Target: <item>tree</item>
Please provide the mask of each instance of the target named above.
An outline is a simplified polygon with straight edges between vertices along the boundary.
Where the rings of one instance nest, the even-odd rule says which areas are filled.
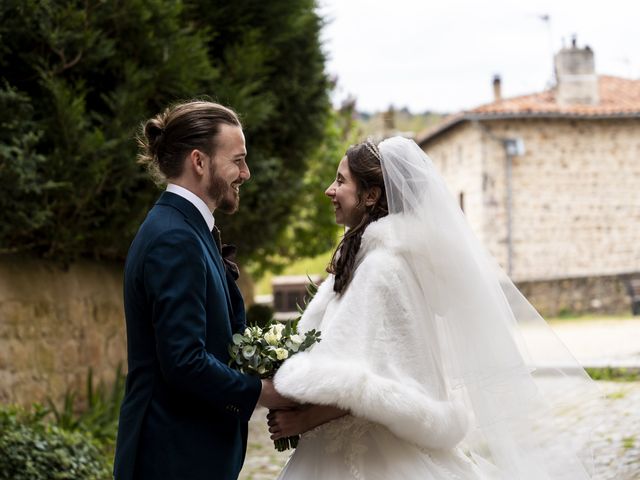
[[[292,0],[217,2],[213,9],[210,1],[202,0],[191,7],[189,16],[201,26],[215,25],[216,34],[211,36],[208,45],[213,64],[223,73],[211,88],[215,97],[241,111],[246,131],[249,164],[252,171],[252,179],[242,187],[241,210],[232,217],[215,216],[222,223],[225,239],[238,244],[240,254],[252,258],[255,267],[276,268],[284,258],[316,254],[328,249],[334,237],[333,215],[322,200],[308,204],[310,183],[314,176],[325,175],[324,165],[330,165],[329,176],[321,179],[323,183],[334,174],[335,166],[344,151],[331,112],[328,96],[330,84],[324,70],[325,58],[321,50],[319,37],[322,24],[312,0]],[[326,224],[331,219],[331,228],[327,231]],[[306,222],[299,222],[302,215]]]
[[[66,260],[82,255],[122,258],[137,227],[156,194],[144,171],[136,164],[134,134],[141,119],[173,99],[198,91],[203,83],[213,81],[218,73],[209,61],[202,33],[183,25],[180,2],[132,0],[125,2],[66,2],[51,0],[8,0],[0,3],[0,70],[0,104],[3,112],[15,112],[15,116],[2,115],[0,144],[0,181],[4,187],[0,199],[0,210],[5,217],[0,222],[0,240],[3,252],[24,251]]]
[[[322,23],[311,0],[225,1],[134,0],[107,2],[95,0],[5,0],[0,5],[0,109],[11,114],[0,117],[0,213],[0,252],[28,252],[70,261],[79,255],[123,259],[134,232],[159,192],[135,160],[135,133],[141,122],[175,100],[208,97],[239,110],[246,130],[252,179],[243,187],[241,212],[228,219],[216,213],[226,239],[239,245],[241,260],[252,260],[256,268],[271,266],[276,255],[312,254],[327,246],[315,238],[331,213],[325,204],[302,204],[311,180],[307,170],[318,171],[330,159],[333,169],[343,150],[328,101],[329,88],[319,38]]]
[[[276,245],[283,247],[273,253],[266,249],[258,251],[263,260],[258,267],[267,265],[276,270],[287,265],[289,259],[311,257],[335,248],[337,228],[333,207],[324,192],[335,177],[339,160],[343,157],[348,146],[360,140],[361,132],[354,122],[355,112],[355,102],[344,104],[339,110],[332,111],[324,135],[325,140],[321,147],[309,158],[308,167],[302,179],[302,189],[297,200],[295,213],[289,221],[287,227],[282,230]]]

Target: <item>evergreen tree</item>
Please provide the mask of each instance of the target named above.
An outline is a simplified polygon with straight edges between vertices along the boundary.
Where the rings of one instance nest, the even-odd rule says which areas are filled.
[[[232,217],[220,218],[226,240],[232,241],[240,246],[240,255],[249,251],[262,267],[274,267],[283,259],[327,251],[334,239],[333,215],[327,202],[315,195],[313,205],[304,204],[309,200],[310,176],[322,175],[321,182],[327,182],[335,173],[336,165],[344,151],[330,111],[328,96],[330,85],[324,70],[324,59],[319,40],[322,22],[315,11],[315,3],[311,0],[292,0],[213,2],[203,0],[194,3],[188,11],[193,21],[202,27],[215,25],[216,32],[208,43],[210,57],[221,74],[213,84],[211,90],[215,98],[239,111],[245,125],[251,180],[243,186],[240,211]],[[324,190],[320,185],[321,198]]]
[[[319,38],[321,23],[312,0],[236,1],[127,0],[123,1],[4,0],[0,5],[0,111],[0,183],[0,252],[29,252],[68,261],[78,256],[123,258],[136,229],[159,192],[136,161],[135,134],[141,122],[174,101],[192,98],[211,98],[239,110],[245,126],[252,180],[243,187],[240,213],[228,219],[216,214],[223,226],[226,240],[239,244],[242,260],[252,260],[257,267],[267,267],[288,256],[313,254],[332,241],[331,212],[326,203],[305,204],[311,179],[333,170],[344,150],[330,112],[327,81]]]
[[[187,96],[200,90],[203,83],[212,81],[218,73],[209,61],[202,33],[184,25],[180,2],[133,0],[125,2],[106,2],[38,0],[5,0],[0,5],[0,71],[0,107],[2,111],[0,147],[0,182],[4,187],[0,196],[0,240],[3,252],[27,251],[67,261],[79,255],[122,258],[137,227],[156,194],[144,171],[135,163],[135,131],[142,118],[175,98]]]

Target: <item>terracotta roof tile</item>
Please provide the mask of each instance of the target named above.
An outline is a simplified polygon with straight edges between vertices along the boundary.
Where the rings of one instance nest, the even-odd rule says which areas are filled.
[[[567,117],[613,117],[640,116],[640,80],[627,79],[618,77],[601,75],[598,79],[599,87],[599,103],[595,105],[561,105],[556,102],[553,89],[538,93],[505,99],[480,106],[470,110],[460,112],[446,118],[438,125],[418,135],[418,143],[422,144],[440,133],[465,120],[477,120],[497,118],[516,118],[556,116]]]
[[[475,113],[563,113],[569,115],[608,115],[618,113],[640,113],[640,80],[633,80],[610,76],[598,76],[600,102],[596,105],[561,105],[556,103],[553,89],[539,93],[512,98],[480,106],[469,111]]]

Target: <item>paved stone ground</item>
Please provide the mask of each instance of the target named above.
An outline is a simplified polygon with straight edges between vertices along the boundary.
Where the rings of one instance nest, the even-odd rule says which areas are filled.
[[[594,412],[600,415],[599,422],[593,433],[592,443],[596,464],[596,480],[640,480],[640,382],[597,382],[606,395],[598,412]]]
[[[593,433],[591,444],[595,455],[596,473],[594,480],[640,480],[640,382],[597,382],[605,396],[603,400],[596,408],[595,412],[583,411],[581,415],[590,415],[598,418],[598,424]],[[240,480],[261,480],[274,479],[288,458],[289,452],[280,453],[274,450],[266,428],[266,410],[258,408],[250,424],[249,442],[246,462],[240,476]],[[571,423],[572,418],[566,420]]]
[[[253,415],[249,425],[249,433],[247,454],[244,466],[238,480],[270,480],[275,479],[287,460],[291,452],[279,452],[274,449],[272,440],[270,440],[267,428],[266,421],[267,410],[263,408],[257,408]]]
[[[616,367],[636,368],[640,367],[640,318],[636,317],[626,318],[607,318],[588,320],[565,320],[550,322],[551,327],[568,349],[584,367],[603,367],[607,366]]]

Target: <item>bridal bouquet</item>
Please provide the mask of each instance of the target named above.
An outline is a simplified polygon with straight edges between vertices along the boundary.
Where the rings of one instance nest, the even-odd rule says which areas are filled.
[[[273,320],[264,327],[255,326],[247,327],[243,334],[233,334],[232,343],[229,347],[230,358],[229,365],[246,374],[254,375],[263,378],[270,378],[274,376],[277,370],[287,358],[310,347],[320,341],[320,331],[311,330],[302,335],[298,333],[297,324],[299,320],[294,320],[284,324]],[[297,447],[299,436],[280,439],[274,441],[275,448],[279,451]]]

